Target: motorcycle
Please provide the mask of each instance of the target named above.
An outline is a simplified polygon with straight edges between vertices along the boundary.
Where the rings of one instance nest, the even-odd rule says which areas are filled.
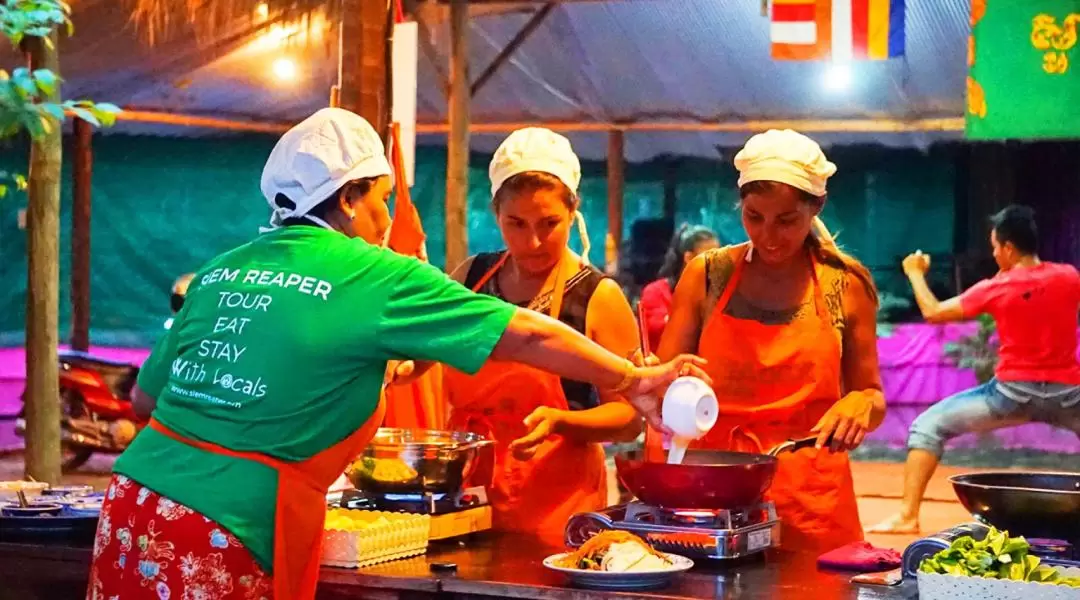
[[[61,414],[61,439],[64,451],[62,470],[69,471],[77,469],[85,464],[95,452],[117,454],[125,450],[147,421],[135,415],[131,392],[138,377],[139,367],[123,362],[111,360],[85,352],[65,350],[58,353]],[[193,275],[187,274],[176,280],[171,291],[170,304],[174,315],[180,310]],[[26,431],[25,410],[26,391],[23,396],[24,408],[16,422],[16,433],[22,437]],[[173,319],[169,317],[164,326],[170,329]]]

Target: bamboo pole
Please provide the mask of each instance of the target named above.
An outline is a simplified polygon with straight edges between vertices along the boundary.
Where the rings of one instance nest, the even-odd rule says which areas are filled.
[[[70,288],[72,324],[71,347],[76,350],[85,351],[89,349],[90,339],[90,312],[91,190],[92,168],[92,125],[81,119],[74,119],[73,200],[71,219],[71,284]]]
[[[618,260],[623,238],[623,211],[625,176],[624,135],[622,131],[615,130],[609,133],[608,141],[607,162],[608,222],[608,232],[605,245],[605,256],[606,272],[613,277],[618,271]]]
[[[549,1],[537,11],[523,27],[481,73],[470,87],[470,95],[475,96],[497,71],[532,34],[543,22],[558,3],[557,1]]]
[[[446,271],[454,269],[466,259],[468,254],[467,206],[468,186],[468,170],[470,123],[470,102],[468,56],[468,0],[451,0],[450,11],[451,46],[450,69],[449,118],[446,202]]]
[[[964,119],[960,117],[905,120],[883,118],[863,119],[837,119],[803,120],[778,119],[720,122],[658,121],[619,123],[568,121],[537,122],[533,121],[473,123],[469,132],[477,134],[507,133],[523,127],[541,127],[564,132],[608,132],[612,130],[627,132],[720,132],[747,133],[775,129],[793,129],[807,133],[891,133],[964,131]],[[417,132],[424,134],[446,133],[449,125],[440,123],[423,123],[417,125]]]
[[[54,127],[46,136],[32,142],[30,153],[27,223],[28,237],[28,273],[26,327],[26,418],[27,422],[26,439],[25,473],[34,479],[52,484],[59,483],[61,472],[60,412],[57,357],[59,294],[59,246],[60,178],[62,155],[61,129]],[[43,38],[30,38],[26,40],[31,70],[48,69],[59,77],[59,59],[56,47],[57,35],[53,33],[49,44]],[[59,101],[58,88],[47,100],[51,102]]]
[[[613,123],[578,121],[548,122],[504,122],[470,123],[469,132],[479,134],[508,133],[520,128],[534,126],[565,132],[721,132],[746,133],[765,130],[790,128],[810,133],[891,133],[964,131],[964,118],[935,118],[910,120],[886,119],[765,120],[720,122],[679,122],[657,121],[630,123]],[[123,121],[260,133],[279,134],[288,130],[293,124],[289,123],[257,121],[180,114],[157,111],[125,109],[117,118]],[[449,123],[419,123],[416,131],[420,134],[449,134]]]
[[[280,134],[288,130],[293,124],[289,123],[255,122],[242,120],[170,113],[157,111],[130,110],[125,109],[118,116],[118,121],[167,125],[181,127],[202,128],[229,131],[259,133]]]

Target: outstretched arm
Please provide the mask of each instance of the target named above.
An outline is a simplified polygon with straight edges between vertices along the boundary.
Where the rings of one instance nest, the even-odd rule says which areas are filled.
[[[905,258],[903,262],[903,269],[908,278],[921,313],[924,319],[930,323],[939,323],[962,320],[966,318],[958,296],[940,302],[930,289],[926,279],[926,274],[930,265],[930,257],[919,251]]]

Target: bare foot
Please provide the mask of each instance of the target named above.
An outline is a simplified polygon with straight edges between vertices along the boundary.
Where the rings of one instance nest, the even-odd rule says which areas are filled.
[[[920,532],[920,526],[918,520],[906,518],[901,515],[897,514],[866,530],[867,533],[886,534],[915,534]]]

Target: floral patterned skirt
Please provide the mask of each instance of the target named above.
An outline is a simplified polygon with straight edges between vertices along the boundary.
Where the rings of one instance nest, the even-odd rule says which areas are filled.
[[[114,475],[108,488],[95,539],[87,600],[177,599],[182,600],[269,600],[272,596],[272,578],[262,570],[248,549],[223,527],[189,508],[160,495],[122,475]]]

